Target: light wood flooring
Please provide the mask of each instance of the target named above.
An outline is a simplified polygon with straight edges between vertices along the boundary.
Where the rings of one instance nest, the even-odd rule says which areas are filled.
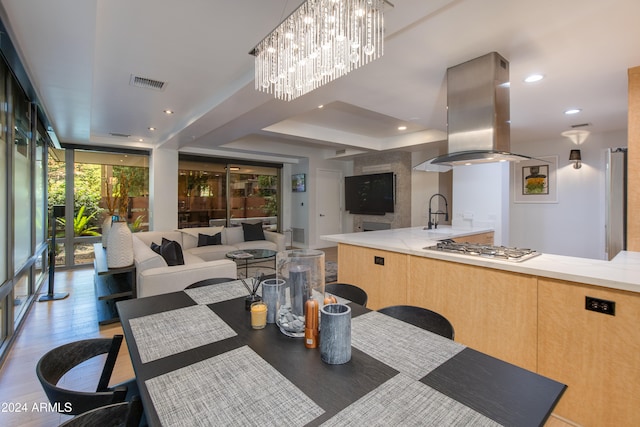
[[[93,282],[94,269],[90,267],[71,271],[55,272],[55,292],[69,292],[70,296],[62,300],[34,303],[4,364],[0,369],[0,404],[5,405],[2,409],[9,412],[0,412],[0,426],[24,427],[55,426],[71,417],[52,412],[34,410],[48,401],[35,374],[35,367],[40,357],[49,350],[65,343],[89,338],[108,337],[123,333],[119,323],[99,327],[97,319]],[[69,372],[62,380],[65,387],[81,390],[95,391],[104,359],[100,357],[88,361]],[[126,345],[123,343],[112,378],[112,385],[134,377]],[[14,408],[8,406],[19,404],[22,412],[16,412]],[[46,293],[46,283],[43,289]]]
[[[119,323],[99,327],[96,314],[93,281],[93,267],[68,271],[57,272],[55,276],[55,291],[60,292],[69,292],[70,296],[63,300],[34,303],[17,338],[4,364],[0,369],[0,413],[0,426],[15,427],[48,427],[57,425],[71,417],[57,413],[35,410],[48,401],[35,374],[35,367],[40,357],[50,349],[68,342],[95,337],[111,337],[116,334],[122,334],[122,329]],[[62,380],[65,387],[81,390],[94,391],[97,384],[103,361],[102,358],[95,358],[69,372]],[[122,382],[134,376],[126,345],[123,343],[110,384]],[[326,261],[337,261],[337,247],[324,249]],[[553,416],[546,425],[550,427],[565,427],[569,426]],[[18,405],[22,412],[1,411]]]

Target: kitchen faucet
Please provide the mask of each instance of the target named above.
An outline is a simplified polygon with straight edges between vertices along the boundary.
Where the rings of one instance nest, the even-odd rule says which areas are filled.
[[[429,198],[428,220],[428,224],[427,229],[437,229],[438,222],[437,221],[437,215],[444,215],[444,220],[447,221],[449,220],[448,215],[448,205],[446,197],[443,194],[437,193],[433,195]],[[432,213],[431,205],[433,198],[438,196],[442,197],[445,203],[445,213],[440,210]],[[432,223],[432,216],[434,220]]]

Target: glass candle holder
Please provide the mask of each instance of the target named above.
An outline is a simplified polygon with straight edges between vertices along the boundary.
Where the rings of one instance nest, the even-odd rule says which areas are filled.
[[[276,257],[276,278],[284,280],[284,301],[278,308],[276,316],[276,323],[284,334],[293,337],[304,337],[305,327],[305,304],[308,299],[312,298],[318,301],[318,306],[322,306],[324,299],[325,273],[325,255],[323,251],[304,249],[296,249],[279,252]]]
[[[266,326],[267,314],[267,306],[264,302],[261,301],[252,303],[250,311],[251,315],[251,325],[253,329],[262,329]]]

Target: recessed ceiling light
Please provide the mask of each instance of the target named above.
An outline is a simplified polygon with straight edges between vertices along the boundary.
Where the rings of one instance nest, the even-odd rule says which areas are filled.
[[[531,74],[524,79],[524,82],[529,83],[531,83],[539,81],[543,79],[544,77],[544,75],[540,74]]]
[[[143,139],[141,138],[138,139],[139,142],[143,142]]]
[[[569,109],[564,112],[564,114],[569,115],[571,115],[576,114],[581,112],[581,109],[577,109],[573,108],[575,109]]]
[[[319,105],[318,108],[321,109],[325,106],[323,105]]]
[[[163,113],[169,114],[173,114],[174,112],[174,111],[167,109],[163,111],[165,112]]]
[[[148,130],[150,131],[154,131],[157,129],[154,127],[149,127]]]
[[[407,126],[399,126],[397,129],[401,131],[403,131],[407,129]]]

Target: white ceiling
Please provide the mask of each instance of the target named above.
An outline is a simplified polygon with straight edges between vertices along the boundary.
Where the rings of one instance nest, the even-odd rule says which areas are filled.
[[[511,91],[511,140],[523,141],[555,138],[575,124],[590,123],[590,132],[627,129],[627,68],[640,65],[640,0],[482,0],[393,0],[385,15],[385,56],[317,90],[288,103],[254,90],[252,57],[248,52],[299,4],[302,0],[181,0],[0,0],[2,16],[60,142],[135,147],[161,146],[189,151],[277,159],[294,159],[310,147],[326,148],[327,158],[340,151],[344,156],[393,149],[411,150],[446,137],[446,69],[495,50],[510,61]],[[129,82],[132,75],[168,82],[163,91],[132,87]],[[525,85],[523,78],[533,72],[544,73],[545,80]],[[583,110],[576,116],[564,116],[563,111],[574,106]],[[401,133],[395,128],[402,123],[409,127]],[[169,116],[162,112],[167,108],[177,112]]]

